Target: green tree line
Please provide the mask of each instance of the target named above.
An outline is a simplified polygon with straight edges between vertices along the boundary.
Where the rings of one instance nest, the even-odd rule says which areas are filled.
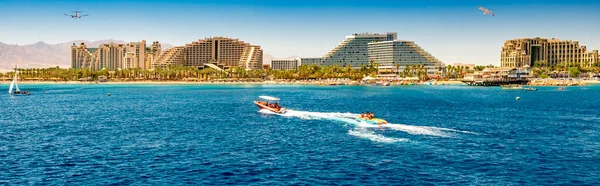
[[[569,61],[564,61],[557,64],[551,64],[544,60],[534,62],[532,69],[534,77],[543,78],[549,78],[552,73],[563,74],[567,74],[572,77],[579,77],[583,73],[593,73],[597,74],[600,73],[600,62],[595,63],[590,66],[582,66],[578,63],[574,63]]]
[[[400,65],[396,65],[396,69],[389,72],[384,72],[379,70],[379,64],[372,61],[366,65],[362,65],[358,68],[354,68],[349,65],[344,67],[335,65],[331,66],[319,66],[314,64],[308,65],[300,65],[297,70],[283,70],[263,69],[247,70],[242,67],[234,67],[227,70],[220,71],[210,68],[200,69],[196,67],[177,65],[170,65],[165,68],[158,67],[151,70],[145,70],[137,68],[110,71],[105,69],[96,71],[89,69],[80,69],[53,67],[49,68],[22,68],[18,69],[20,78],[26,80],[57,81],[96,80],[101,76],[105,76],[112,81],[147,80],[170,81],[178,81],[190,79],[201,80],[205,81],[213,79],[234,78],[246,79],[249,78],[263,78],[267,75],[276,79],[316,79],[339,78],[347,78],[355,80],[361,79],[366,76],[375,76],[380,73],[396,74],[402,77],[418,77],[421,79],[427,79],[427,68],[423,65],[406,65],[403,70],[399,71]],[[8,72],[0,75],[4,79],[10,79],[14,76],[14,72]],[[441,75],[443,69],[440,67],[438,70]]]

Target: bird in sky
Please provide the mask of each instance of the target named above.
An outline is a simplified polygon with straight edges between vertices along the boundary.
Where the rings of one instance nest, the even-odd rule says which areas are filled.
[[[482,11],[483,11],[483,14],[486,15],[489,13],[490,15],[494,17],[494,15],[492,11],[485,8],[481,6],[477,7]]]
[[[75,13],[74,15],[64,14],[65,16],[69,16],[74,19],[78,19],[83,17],[88,16],[88,14],[82,15],[79,14],[84,11],[71,11]]]

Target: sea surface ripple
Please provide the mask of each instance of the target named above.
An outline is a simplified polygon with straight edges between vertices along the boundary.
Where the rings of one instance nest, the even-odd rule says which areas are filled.
[[[567,91],[557,91],[555,87],[542,87],[536,92],[510,91],[493,88],[458,86],[363,87],[346,87],[275,85],[24,85],[20,88],[32,92],[31,96],[0,96],[0,184],[28,185],[32,184],[85,185],[109,184],[130,185],[240,184],[244,185],[337,184],[366,185],[421,185],[430,183],[440,185],[600,185],[600,86],[569,87]],[[262,94],[283,98],[280,104],[292,110],[282,115],[261,112],[251,102]],[[351,117],[365,111],[375,112],[378,118],[385,118],[391,124],[375,126],[356,121]]]

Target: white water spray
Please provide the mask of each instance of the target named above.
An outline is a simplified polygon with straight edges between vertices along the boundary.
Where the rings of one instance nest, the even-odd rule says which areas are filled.
[[[468,133],[475,134],[471,132],[445,128],[425,126],[419,126],[400,124],[392,124],[390,123],[382,125],[375,125],[354,119],[360,114],[346,113],[337,113],[315,112],[301,111],[289,110],[283,114],[277,114],[266,110],[262,110],[258,112],[266,114],[274,114],[286,117],[296,117],[301,119],[310,120],[314,119],[318,120],[322,119],[342,122],[354,125],[363,129],[359,130],[357,129],[348,131],[349,134],[357,137],[371,139],[369,140],[380,142],[397,142],[408,141],[408,139],[400,138],[388,138],[380,134],[376,134],[375,132],[363,130],[364,128],[386,128],[405,132],[414,135],[424,135],[442,137],[451,137],[458,133]]]
[[[358,129],[350,130],[349,129],[348,134],[359,138],[363,138],[368,139],[372,141],[386,143],[405,142],[409,141],[408,139],[404,138],[398,138],[386,137],[380,134],[376,134],[374,131],[370,130],[366,130],[363,128],[356,128]]]

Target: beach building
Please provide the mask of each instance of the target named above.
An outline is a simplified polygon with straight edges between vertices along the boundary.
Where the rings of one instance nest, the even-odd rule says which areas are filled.
[[[158,41],[154,41],[151,45],[151,47],[146,49],[145,70],[146,69],[151,69],[156,65],[158,57],[162,54],[163,50],[161,45]]]
[[[529,80],[529,69],[527,68],[505,67],[500,68],[487,68],[481,71],[476,71],[472,73],[465,75],[462,81],[463,82],[469,85],[476,86],[494,86],[514,84],[526,84]]]
[[[369,60],[368,53],[369,43],[373,42],[384,41],[391,41],[397,39],[397,33],[393,32],[389,32],[385,34],[371,33],[359,33],[348,36],[339,44],[323,56],[321,65],[330,66],[336,65],[341,66],[346,66],[350,65],[353,67],[359,67],[362,65],[369,65]]]
[[[237,66],[245,67],[247,69],[260,69],[262,66],[262,62],[263,52],[260,46],[253,45],[239,40],[225,37],[211,37],[187,44],[184,48],[184,60],[183,64],[186,66],[192,66],[200,68],[211,67],[217,67],[223,69],[228,69]]]
[[[154,42],[146,49],[146,41],[135,42],[131,42],[127,44],[118,44],[112,43],[106,44],[102,44],[97,48],[89,48],[84,44],[71,46],[71,68],[91,68],[95,70],[99,70],[105,68],[109,70],[133,68],[148,69],[152,69],[158,67],[166,68],[170,65],[180,65],[197,67],[201,69],[207,67],[215,68],[219,70],[228,69],[237,66],[243,67],[247,69],[262,69],[262,64],[263,50],[258,46],[243,42],[237,39],[222,37],[212,37],[199,40],[183,46],[174,47],[164,52],[158,40]]]
[[[123,69],[135,68],[135,64],[139,61],[136,56],[135,53],[131,52],[127,52],[124,57],[123,61],[122,68]]]
[[[396,40],[392,41],[386,41],[372,42],[368,44],[368,59],[373,61],[379,65],[378,67],[381,71],[392,72],[404,70],[406,66],[421,65],[427,69],[427,73],[430,77],[440,72],[440,68],[443,68],[444,64],[439,60],[419,46],[412,41]]]
[[[309,65],[313,64],[318,65],[322,65],[323,61],[323,58],[317,57],[315,58],[300,58],[300,64],[303,65]]]
[[[95,70],[107,69],[108,70],[113,70],[121,68],[127,49],[124,44],[109,43],[111,44],[101,44],[93,54],[92,61],[94,71]]]
[[[301,58],[301,64],[307,65],[311,64],[315,64],[325,66],[331,66],[335,65],[342,66],[346,66],[350,65],[355,68],[358,68],[362,65],[369,65],[368,49],[368,45],[370,42],[381,41],[389,41],[397,39],[397,33],[393,32],[389,32],[384,34],[372,33],[358,33],[347,36],[344,40],[332,49],[326,54],[322,57],[318,58]]]
[[[384,34],[372,33],[367,33],[353,34],[347,37],[339,44],[321,58],[301,58],[301,65],[315,64],[323,66],[346,66],[350,65],[354,68],[358,68],[369,65],[371,61],[378,64],[378,69],[387,76],[396,76],[397,71],[401,69],[403,70],[406,66],[423,65],[427,70],[428,75],[433,76],[439,73],[444,68],[444,64],[439,60],[412,41],[397,40],[397,33],[393,32],[389,32]],[[401,67],[397,68],[398,64]]]
[[[561,40],[553,38],[549,39],[536,37],[537,38],[524,38],[509,40],[505,42],[501,52],[501,67],[515,67],[534,66],[534,62],[543,60],[552,66],[560,64],[562,62],[566,62],[578,64],[583,67],[590,67],[595,63],[600,61],[600,55],[598,54],[598,50],[587,51],[586,46],[580,45],[578,41],[568,40]]]
[[[89,48],[88,49],[84,42],[77,46],[74,42],[71,48],[71,68],[75,68],[77,69],[82,68],[86,68],[90,69],[94,66],[92,57],[95,52],[96,52],[97,48]]]
[[[477,65],[473,64],[457,63],[454,63],[453,66],[457,67],[461,66],[470,69],[468,70],[472,70],[476,68],[474,67]]]
[[[87,68],[95,70],[107,69],[108,70],[113,70],[121,68],[135,68],[146,69],[147,66],[145,53],[146,51],[146,41],[143,40],[139,42],[131,42],[127,44],[120,44],[114,43],[102,44],[97,48],[88,48],[83,42],[78,46],[74,44],[71,47],[71,68]],[[130,60],[126,65],[124,60]],[[134,59],[136,61],[130,61]]]
[[[139,42],[131,42],[126,45],[126,53],[133,53],[136,60],[131,64],[133,65],[126,67],[129,68],[133,68],[146,69],[146,42],[147,41],[143,40]],[[122,66],[121,68],[125,69],[122,65],[123,64],[119,65]]]
[[[151,69],[154,69],[158,67],[165,68],[166,68],[170,65],[183,65],[184,63],[184,55],[185,47],[181,46],[177,46],[169,49],[167,51],[160,53],[162,54],[156,58],[151,65]]]
[[[300,59],[273,59],[271,63],[272,69],[277,70],[297,70],[300,63]]]

